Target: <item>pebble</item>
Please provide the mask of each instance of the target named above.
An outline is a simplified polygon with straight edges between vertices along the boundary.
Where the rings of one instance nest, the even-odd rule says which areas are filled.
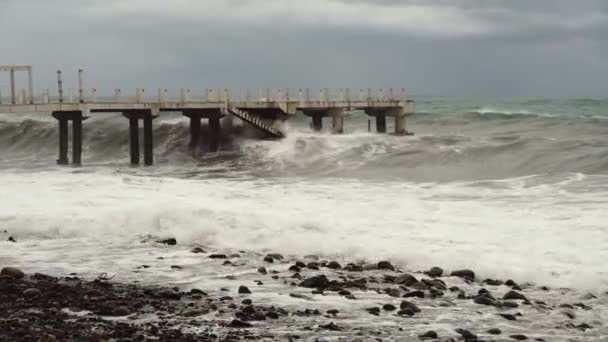
[[[418,336],[421,340],[436,339],[438,338],[438,334],[435,331],[431,330],[425,333]]]
[[[191,253],[199,254],[200,253],[205,253],[205,251],[200,247],[196,247],[191,250]]]
[[[243,285],[239,287],[238,292],[240,294],[250,294],[252,293],[248,287]]]
[[[486,305],[491,306],[495,304],[495,300],[493,298],[486,296],[482,295],[478,295],[473,298],[474,303],[482,305]]]
[[[257,270],[258,273],[265,275],[268,273],[266,268],[264,266],[260,266]]]
[[[487,331],[488,334],[497,335],[501,334],[503,332],[500,329],[496,328],[492,328],[488,330]]]
[[[424,298],[425,296],[424,292],[419,290],[417,291],[412,291],[407,293],[402,296],[405,298],[412,298],[410,297]]]
[[[210,256],[209,254],[209,258],[214,259],[225,259],[228,257],[224,254],[211,254]]]
[[[326,330],[337,331],[341,331],[342,329],[332,322],[328,323],[330,324],[322,325],[320,325],[320,328]]]
[[[14,267],[5,267],[0,271],[0,275],[4,276],[8,276],[17,279],[21,279],[24,277],[24,273],[19,269]]]
[[[527,298],[522,294],[516,291],[512,290],[508,291],[503,297],[504,300],[527,300]]]
[[[452,274],[449,275],[462,278],[466,280],[474,281],[475,279],[475,274],[472,270],[464,269],[462,270],[456,270],[450,273]]]
[[[324,275],[319,275],[308,278],[302,281],[299,285],[300,287],[313,288],[324,289],[328,287],[329,286],[329,282],[328,278]]]
[[[514,335],[510,335],[509,337],[516,340],[521,341],[526,340],[529,338],[525,335],[521,334],[516,334]]]
[[[400,284],[406,286],[410,286],[418,282],[418,281],[415,277],[410,274],[402,274],[404,275],[400,275],[395,278],[394,281],[396,284]]]
[[[378,261],[377,268],[379,270],[389,270],[394,271],[395,269],[393,265],[388,261],[380,261],[379,263]]]
[[[328,263],[327,267],[331,269],[340,269],[342,268],[340,264],[339,263],[335,261],[332,261]]]
[[[515,316],[511,314],[501,313],[499,313],[498,316],[500,316],[507,320],[514,321],[516,321],[517,320]]]
[[[379,315],[381,310],[379,310],[381,309],[377,307],[374,307],[366,309],[367,312],[373,315],[374,315],[378,316]]]
[[[23,291],[23,296],[29,298],[36,297],[41,295],[41,291],[39,289],[35,288],[29,288]]]
[[[428,272],[427,270],[426,274],[433,278],[441,277],[443,274],[444,270],[440,267],[432,267]]]
[[[418,313],[422,311],[414,304],[408,301],[405,300],[401,302],[400,307],[402,309],[411,309],[413,312]]]
[[[390,304],[387,304],[383,305],[383,310],[388,311],[395,311],[397,309],[394,305]]]
[[[458,334],[459,334],[466,340],[477,340],[477,335],[474,334],[469,331],[469,330],[459,328],[455,330]]]
[[[233,319],[229,325],[228,323],[228,327],[235,328],[248,328],[252,327],[252,324],[238,320],[239,319]]]
[[[169,245],[176,245],[177,243],[176,239],[174,238],[170,238],[168,239],[167,239],[156,241],[158,243]]]
[[[412,309],[408,308],[405,308],[398,311],[397,314],[401,316],[408,316],[410,317],[415,315],[415,313]]]

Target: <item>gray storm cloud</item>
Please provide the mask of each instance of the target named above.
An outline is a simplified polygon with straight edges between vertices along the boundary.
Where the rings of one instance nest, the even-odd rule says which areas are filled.
[[[60,67],[66,72],[67,83],[74,82],[75,69],[85,67],[89,84],[107,92],[116,87],[178,88],[187,87],[201,90],[206,87],[407,87],[412,93],[454,96],[607,96],[608,7],[604,1],[494,1],[456,0],[452,1],[274,0],[172,0],[80,1],[4,0],[0,14],[0,64],[33,64],[38,87],[53,87],[53,72]],[[0,76],[0,89],[6,87],[6,80]]]

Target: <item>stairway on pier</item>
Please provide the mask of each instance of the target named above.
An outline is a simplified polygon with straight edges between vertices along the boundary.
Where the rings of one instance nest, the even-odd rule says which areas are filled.
[[[284,138],[284,134],[280,131],[263,121],[258,117],[251,114],[244,110],[239,109],[234,107],[231,107],[227,109],[229,113],[233,114],[233,115],[268,134],[272,137],[277,139]]]

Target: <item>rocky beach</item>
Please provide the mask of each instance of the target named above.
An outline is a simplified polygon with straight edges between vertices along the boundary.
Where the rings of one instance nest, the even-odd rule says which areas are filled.
[[[241,251],[215,251],[201,246],[187,249],[172,238],[154,243],[166,245],[166,252],[179,249],[221,271],[207,282],[208,287],[194,287],[184,284],[150,284],[138,281],[122,282],[121,275],[102,273],[95,277],[82,277],[78,274],[51,275],[5,266],[0,272],[0,341],[367,341],[602,341],[608,336],[607,315],[608,292],[594,293],[565,288],[552,288],[540,284],[518,283],[508,279],[484,279],[467,269],[447,271],[437,266],[424,271],[414,271],[387,261],[369,262],[325,259],[312,255],[300,257]],[[165,258],[160,255],[132,270],[134,274],[162,268],[169,272],[184,272],[193,267],[186,265],[167,265]]]

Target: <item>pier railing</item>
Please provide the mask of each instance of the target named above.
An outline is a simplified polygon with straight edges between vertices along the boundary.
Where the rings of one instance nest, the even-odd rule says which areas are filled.
[[[14,99],[3,95],[9,93],[0,87],[0,105],[19,104],[83,103],[130,103],[203,102],[353,102],[407,102],[407,95],[404,89],[384,88],[379,89],[365,88],[342,88],[338,89],[320,88],[268,88],[246,89],[208,88],[201,90],[182,88],[176,93],[162,88],[151,91],[144,88],[136,88],[129,91],[118,87],[111,92],[101,92],[96,88],[77,90],[71,88],[60,92],[46,88],[39,94],[31,96],[29,92],[23,89],[17,93]]]

